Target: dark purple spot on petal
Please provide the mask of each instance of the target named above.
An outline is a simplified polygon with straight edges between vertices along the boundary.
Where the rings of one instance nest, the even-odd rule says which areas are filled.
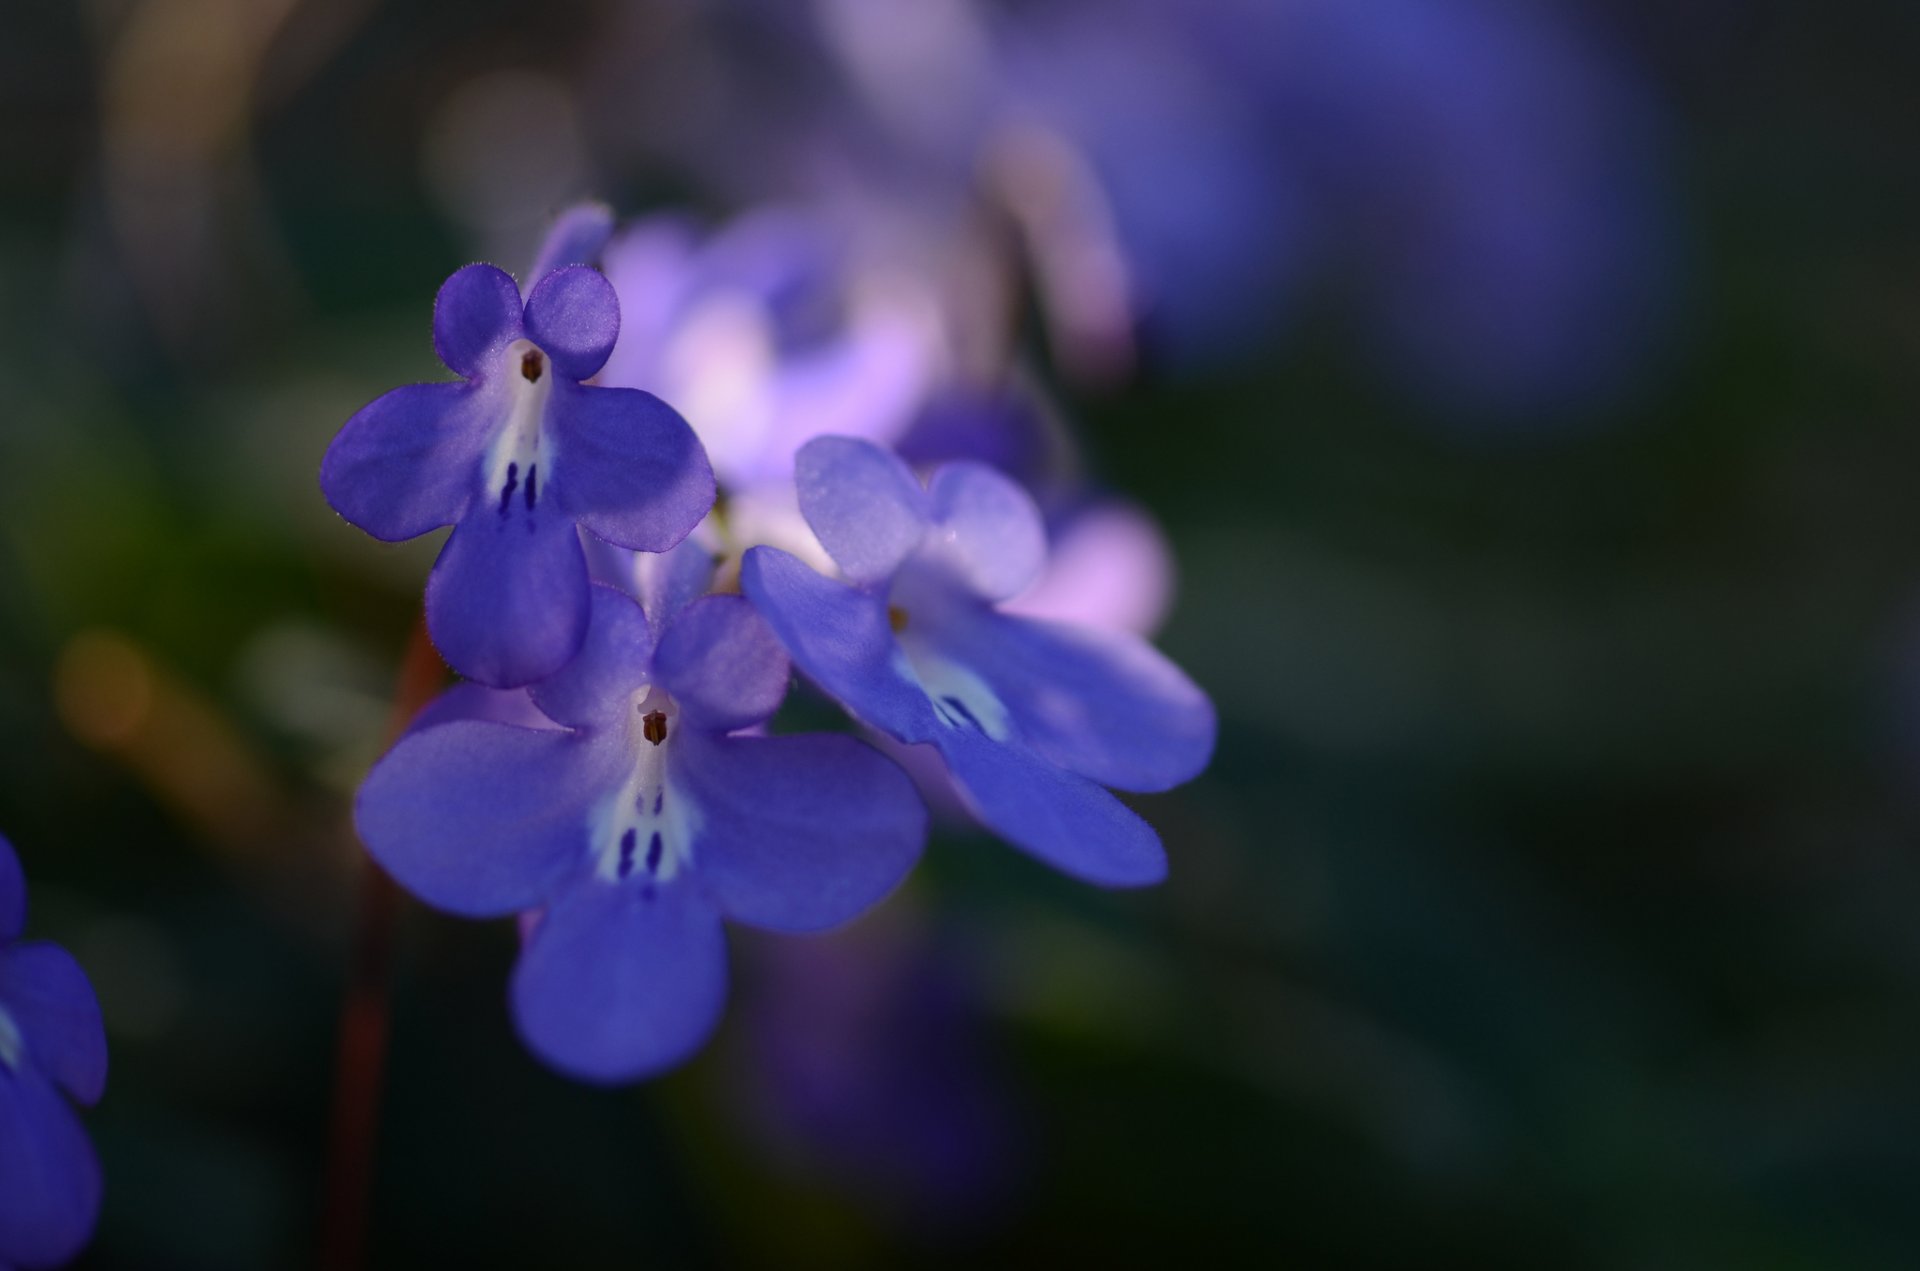
[[[517,463],[509,462],[507,474],[507,480],[502,489],[499,508],[499,516],[504,519],[509,515],[511,498],[518,484],[517,469]]]
[[[530,464],[525,483],[524,492],[525,505],[528,511],[532,512],[535,508],[537,496],[537,464]]]
[[[637,836],[636,829],[630,826],[623,834],[620,844],[620,859],[618,867],[618,877],[623,879],[629,875],[632,869]]]
[[[962,701],[952,696],[945,696],[940,699],[948,709],[942,712],[952,722],[963,721],[977,731],[984,731],[976,718]]]
[[[651,836],[646,859],[646,865],[649,873],[657,874],[663,850],[663,844],[661,834],[656,830]]]
[[[664,789],[657,792],[653,803],[652,812],[654,816],[660,815],[664,799]]]

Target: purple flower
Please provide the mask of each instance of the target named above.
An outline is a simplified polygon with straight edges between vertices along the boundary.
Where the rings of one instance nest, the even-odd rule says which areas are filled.
[[[865,723],[901,742],[934,744],[980,820],[1014,844],[1069,874],[1103,885],[1142,885],[1164,877],[1165,857],[1155,832],[1102,786],[1142,792],[1166,789],[1197,775],[1211,756],[1216,720],[1209,700],[1184,674],[1138,636],[1017,618],[995,607],[1032,584],[1045,559],[1045,531],[1031,499],[1012,481],[984,465],[959,461],[937,469],[925,489],[898,456],[870,443],[832,436],[803,446],[796,467],[801,511],[847,581],[831,581],[777,548],[757,547],[744,557],[741,584],[801,669]]]
[[[402,884],[433,906],[476,919],[545,908],[512,976],[511,1000],[520,1035],[549,1065],[580,1079],[612,1083],[650,1075],[686,1059],[711,1033],[726,994],[722,917],[779,931],[814,931],[845,921],[885,896],[914,864],[925,832],[925,810],[906,775],[872,749],[847,736],[752,736],[781,703],[789,682],[789,665],[764,623],[741,597],[718,595],[693,600],[666,622],[658,639],[639,603],[611,587],[591,587],[592,620],[578,658],[526,694],[552,725],[526,727],[494,696],[472,694],[474,719],[442,709],[400,741],[371,772],[358,795],[356,823],[371,852]]]
[[[434,340],[441,359],[462,381],[406,386],[376,399],[347,422],[322,462],[321,486],[336,512],[378,539],[398,542],[450,524],[455,527],[429,577],[426,605],[429,629],[442,655],[463,675],[495,687],[525,685],[559,670],[581,648],[589,618],[589,578],[576,526],[620,547],[660,552],[679,542],[703,518],[715,495],[711,469],[692,431],[674,410],[646,392],[581,384],[606,362],[621,321],[613,288],[599,273],[582,266],[563,267],[541,278],[524,304],[513,278],[491,265],[470,265],[448,278],[435,301]]]
[[[74,1257],[92,1234],[103,1186],[96,1156],[69,1099],[91,1107],[103,1093],[107,1068],[106,1042],[99,1007],[85,973],[65,950],[49,943],[19,941],[26,914],[25,886],[20,864],[10,844],[0,836],[0,1266],[47,1267]]]

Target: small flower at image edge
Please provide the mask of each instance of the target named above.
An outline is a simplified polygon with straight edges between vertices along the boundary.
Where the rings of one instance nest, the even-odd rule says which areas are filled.
[[[641,606],[620,590],[594,585],[590,627],[578,658],[524,695],[549,723],[504,709],[499,698],[468,694],[478,719],[435,708],[373,768],[359,794],[355,821],[370,851],[404,886],[438,909],[480,919],[544,908],[515,969],[510,998],[521,1037],[547,1063],[572,1077],[606,1084],[639,1079],[680,1063],[706,1042],[727,995],[722,918],[783,932],[818,931],[845,922],[884,897],[913,867],[925,836],[926,810],[904,772],[864,743],[839,735],[753,736],[783,700],[791,674],[786,658],[756,612],[740,596],[708,595],[677,611],[657,638]]]
[[[102,1182],[98,1160],[71,1102],[92,1106],[102,1096],[107,1072],[106,1040],[99,1005],[85,973],[66,951],[47,942],[19,940],[26,918],[26,892],[21,868],[10,842],[0,836],[0,1267],[44,1268],[73,1259],[90,1237],[100,1205]]]
[[[1141,792],[1164,790],[1198,775],[1211,757],[1217,722],[1207,695],[1146,641],[1130,633],[1030,620],[997,608],[1034,584],[1047,555],[1044,526],[1031,497],[1009,478],[983,464],[956,461],[935,470],[926,488],[896,454],[863,440],[827,436],[810,442],[799,452],[796,471],[800,509],[846,581],[829,579],[777,548],[755,547],[744,556],[741,585],[801,669],[863,722],[900,742],[934,744],[972,810],[989,828],[1054,868],[1094,884],[1137,887],[1165,877],[1165,855],[1155,831],[1103,787]]]
[[[381,396],[351,418],[329,448],[321,468],[321,489],[340,516],[376,538],[395,542],[454,525],[427,583],[428,628],[443,657],[464,676],[499,689],[525,685],[558,671],[581,646],[589,615],[589,574],[577,528],[629,550],[663,551],[682,541],[714,501],[714,480],[706,457],[688,424],[664,402],[642,391],[583,384],[605,363],[619,332],[619,307],[612,285],[586,265],[560,268],[540,279],[524,302],[512,277],[491,265],[470,265],[450,276],[436,299],[433,326],[436,350],[461,381],[406,386]]]

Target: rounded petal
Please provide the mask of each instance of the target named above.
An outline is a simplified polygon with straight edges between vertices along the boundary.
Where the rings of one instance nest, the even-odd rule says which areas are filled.
[[[848,580],[865,585],[887,579],[924,540],[929,523],[928,497],[907,465],[889,450],[867,441],[838,436],[817,437],[798,449],[795,462],[795,477],[801,513]]]
[[[73,1107],[31,1063],[11,1072],[0,1070],[0,1262],[35,1267],[60,1266],[75,1256],[90,1238],[98,1212],[103,1184],[97,1158]]]
[[[682,541],[711,509],[716,491],[712,470],[695,434],[677,412],[651,394],[632,389],[572,385],[563,381],[555,384],[547,418],[556,447],[551,491],[586,530],[611,543],[637,551],[664,552]]]
[[[936,471],[928,488],[936,530],[931,538],[938,556],[975,594],[990,600],[1001,600],[1020,593],[1037,578],[1046,559],[1047,541],[1044,523],[1031,497],[1011,479],[983,464],[965,461],[948,464]]]
[[[568,265],[545,276],[534,287],[526,303],[525,326],[526,336],[546,352],[560,376],[576,381],[590,377],[604,365],[616,341],[620,323],[619,303],[613,285],[596,270],[585,265]]]
[[[952,611],[936,635],[943,652],[985,681],[1008,711],[1020,739],[1045,760],[1107,786],[1134,791],[1162,791],[1195,777],[1210,761],[1217,728],[1216,712],[1206,694],[1180,669],[1145,640],[1130,633],[1052,624],[981,609]]]
[[[694,851],[696,875],[725,916],[738,921],[783,931],[818,931],[846,922],[885,897],[904,879],[918,859],[928,823],[925,808],[906,773],[870,747],[850,737],[826,734],[776,737],[714,737],[693,733],[677,743],[671,759],[673,779],[702,811]]]
[[[490,395],[480,387],[464,382],[404,386],[386,393],[354,414],[332,441],[323,459],[320,476],[321,490],[334,510],[350,523],[381,541],[401,541],[459,521],[473,500],[477,468],[488,435]]]
[[[108,1063],[106,1038],[99,1004],[87,975],[71,955],[57,945],[35,941],[0,950],[0,1004],[18,1025],[32,1059],[78,1102],[91,1106],[104,1092]]]
[[[785,698],[791,673],[788,660],[772,630],[744,597],[733,595],[710,595],[688,604],[663,635],[655,662],[655,678],[676,699],[686,724],[705,731],[726,732],[756,724],[770,717]]]
[[[370,771],[355,801],[355,824],[370,853],[408,890],[433,907],[472,918],[499,916],[534,907],[546,901],[572,872],[586,868],[593,805],[610,784],[618,784],[618,747],[567,732],[461,719],[404,736]]]
[[[966,801],[984,824],[1022,850],[1066,874],[1100,886],[1127,887],[1154,884],[1165,878],[1166,860],[1159,838],[1150,826],[1106,790],[1088,780],[1060,769],[1016,745],[1003,745],[970,728],[944,728],[937,742]]]
[[[554,729],[559,727],[536,707],[526,689],[496,690],[472,681],[463,681],[450,687],[420,710],[408,725],[408,734],[457,720],[482,720],[525,727]]]
[[[495,516],[490,508],[476,506],[456,527],[432,569],[426,590],[426,611],[430,634],[441,655],[463,676],[499,689],[530,684],[559,670],[578,652],[586,633],[590,609],[588,574],[578,535],[569,519],[552,513],[508,520]]]
[[[614,222],[613,211],[604,203],[584,202],[569,208],[556,217],[541,246],[529,278],[535,286],[549,275],[568,265],[588,265],[597,260],[612,233]]]
[[[597,583],[591,587],[591,615],[586,636],[578,654],[561,671],[531,687],[532,701],[550,718],[569,727],[586,728],[602,727],[618,719],[632,694],[647,683],[655,645],[652,632],[639,602],[612,587]]]
[[[883,599],[826,578],[786,552],[759,546],[744,554],[741,572],[742,589],[802,671],[858,718],[903,742],[929,741],[941,727],[921,687],[900,669],[901,658]]]
[[[510,275],[490,264],[474,264],[462,268],[449,277],[436,296],[433,319],[434,344],[442,361],[457,374],[469,378],[478,376],[504,346],[522,334],[522,304],[519,288]]]
[[[0,943],[6,943],[17,938],[24,928],[26,913],[26,890],[23,872],[16,853],[10,842],[4,835],[0,835]]]
[[[726,952],[719,916],[693,888],[683,885],[611,884],[595,879],[569,890],[547,911],[514,969],[510,992],[515,1021],[523,1041],[548,1065],[576,1079],[607,1084],[637,1080],[680,1064],[703,1045],[717,1024],[726,996]]]

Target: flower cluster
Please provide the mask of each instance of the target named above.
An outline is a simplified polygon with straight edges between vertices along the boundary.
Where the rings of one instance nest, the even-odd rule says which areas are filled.
[[[86,974],[64,949],[46,942],[20,940],[26,917],[25,883],[18,859],[7,839],[0,837],[0,1267],[43,1267],[61,1264],[75,1256],[90,1236],[100,1204],[102,1186],[99,1163],[71,1102],[92,1106],[103,1094],[107,1069],[107,1051],[100,1010]]]
[[[917,862],[928,826],[925,804],[897,757],[1015,846],[1067,874],[1109,887],[1155,883],[1167,869],[1158,835],[1111,791],[1160,791],[1195,776],[1210,758],[1216,721],[1205,694],[1127,625],[1073,625],[1075,577],[1114,577],[1159,595],[1157,538],[1095,537],[1117,549],[1050,564],[1049,549],[1097,503],[1046,465],[1017,478],[994,464],[994,426],[926,428],[956,401],[938,326],[909,294],[849,288],[828,247],[784,220],[746,222],[704,244],[681,225],[646,223],[617,235],[602,208],[563,216],[523,290],[502,270],[473,264],[450,277],[434,306],[435,347],[459,381],[394,389],[353,416],[325,456],[321,487],[337,512],[373,536],[392,541],[454,526],[426,585],[426,623],[440,653],[466,681],[432,704],[366,778],[355,819],[369,850],[397,880],[430,905],[475,919],[521,914],[527,939],[511,981],[511,1010],[524,1041],[553,1068],[588,1081],[630,1081],[680,1063],[710,1035],[727,992],[723,919],[788,933],[832,928],[884,898]],[[795,667],[867,730],[873,744],[838,734],[771,734]]]

